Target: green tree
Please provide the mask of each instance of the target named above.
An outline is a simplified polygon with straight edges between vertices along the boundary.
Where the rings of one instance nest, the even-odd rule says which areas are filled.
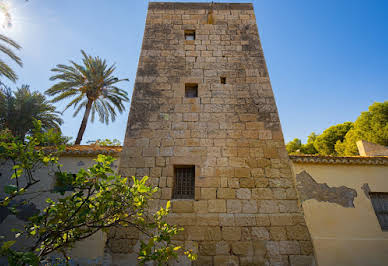
[[[23,85],[14,92],[12,92],[10,88],[4,86],[0,90],[0,129],[8,128],[13,134],[13,135],[24,141],[25,136],[31,133],[34,128],[34,120],[40,120],[44,130],[55,129],[60,131],[60,126],[64,121],[59,117],[60,113],[56,111],[56,107],[48,101],[45,96],[37,91],[31,92],[28,85]]]
[[[117,87],[116,84],[122,81],[129,81],[126,79],[119,79],[112,75],[116,68],[115,65],[108,66],[106,62],[99,57],[92,57],[81,50],[83,57],[83,66],[70,60],[70,66],[61,64],[52,69],[56,74],[49,79],[53,81],[60,80],[60,81],[47,90],[46,95],[55,96],[52,101],[57,102],[69,98],[74,98],[66,105],[65,110],[72,106],[76,109],[73,116],[76,116],[80,111],[84,109],[84,113],[81,125],[76,139],[75,144],[80,144],[91,112],[91,122],[93,122],[95,117],[95,113],[97,113],[100,121],[108,124],[110,120],[115,121],[116,115],[115,107],[121,114],[125,109],[123,102],[128,102],[127,92]]]
[[[301,140],[297,138],[295,138],[295,139],[287,143],[286,146],[287,152],[290,154],[294,153],[298,153],[300,150],[302,146]]]
[[[16,43],[16,42],[2,34],[0,34],[0,51],[11,59],[20,66],[22,66],[22,62],[20,58],[8,47],[6,46],[8,45],[19,50],[22,47]],[[14,82],[16,81],[18,77],[17,76],[13,69],[1,59],[0,60],[0,76],[3,76]]]
[[[353,128],[353,123],[351,122],[345,122],[345,123],[332,126],[323,131],[322,135],[317,136],[314,142],[314,146],[320,155],[337,155],[337,152],[335,150],[335,146],[338,140],[342,142],[345,136],[349,130]]]
[[[301,153],[306,154],[316,154],[319,152],[315,149],[314,145],[315,139],[316,141],[317,136],[313,131],[308,137],[307,142],[306,144],[302,144],[301,150],[300,148]]]
[[[388,146],[388,101],[384,101],[386,102],[380,103],[376,102],[369,107],[368,111],[360,113],[361,114],[354,123],[354,127],[347,132],[343,141],[337,141],[335,148],[336,152],[340,155],[344,156],[359,155],[356,143],[359,140],[364,140],[386,146]]]
[[[147,185],[147,177],[140,179],[133,177],[131,181],[114,173],[111,167],[114,160],[111,156],[99,155],[94,166],[87,169],[82,169],[74,176],[69,173],[61,171],[58,162],[58,156],[63,149],[64,145],[53,145],[58,148],[53,151],[40,147],[41,143],[47,139],[54,139],[49,134],[59,134],[54,132],[45,132],[41,130],[41,124],[38,120],[35,131],[41,133],[28,136],[26,141],[22,142],[13,136],[10,131],[5,130],[0,133],[0,161],[10,161],[13,165],[12,180],[16,183],[5,185],[4,190],[8,195],[0,200],[0,205],[7,207],[13,212],[17,211],[14,205],[10,206],[11,200],[21,196],[23,204],[28,204],[34,196],[43,192],[33,186],[39,181],[39,176],[35,176],[33,169],[39,165],[58,167],[57,182],[72,189],[66,193],[62,186],[57,187],[51,192],[60,194],[59,200],[46,199],[47,206],[36,214],[30,217],[24,228],[16,234],[16,241],[4,241],[0,249],[0,255],[7,257],[10,265],[40,265],[49,255],[62,254],[67,264],[70,258],[66,255],[76,242],[86,238],[101,230],[106,231],[114,227],[133,227],[141,231],[145,237],[141,244],[138,258],[140,263],[154,261],[161,265],[173,258],[177,258],[177,251],[183,248],[175,245],[171,239],[182,229],[166,223],[166,217],[169,213],[170,203],[153,214],[148,212],[148,203],[158,189]],[[18,250],[13,246],[19,238],[22,244],[24,236],[34,241],[31,246]],[[194,260],[196,256],[189,250],[184,252],[190,259]],[[20,183],[19,180],[24,176],[28,177],[27,182]]]

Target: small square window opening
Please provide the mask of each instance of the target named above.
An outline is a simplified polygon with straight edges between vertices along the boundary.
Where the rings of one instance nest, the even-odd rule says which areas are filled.
[[[226,77],[222,77],[220,78],[221,84],[226,84]]]
[[[190,98],[194,98],[198,97],[198,84],[188,83],[186,84],[185,85],[185,97]]]
[[[369,194],[371,199],[372,205],[382,230],[384,231],[388,231],[388,193],[380,192],[370,192]]]
[[[185,40],[195,40],[195,31],[193,30],[185,30],[184,32]]]
[[[173,198],[176,199],[194,199],[195,183],[195,166],[193,165],[186,166],[188,165],[184,166],[175,166],[174,169],[175,181],[174,179]]]

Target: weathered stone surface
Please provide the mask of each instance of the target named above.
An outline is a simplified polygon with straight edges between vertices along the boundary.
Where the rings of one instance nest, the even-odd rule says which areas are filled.
[[[193,206],[193,201],[191,200],[181,200],[179,201],[172,201],[172,211],[175,213],[192,213],[194,209]]]
[[[232,252],[237,255],[252,256],[253,254],[253,249],[252,242],[250,241],[240,241],[236,242],[233,242],[232,245]]]
[[[209,200],[208,203],[208,210],[211,214],[213,212],[216,213],[225,213],[226,211],[226,201],[224,200],[218,199],[216,200]]]
[[[314,265],[314,257],[312,256],[293,255],[292,255],[290,257],[290,265],[293,266],[307,266]]]
[[[225,240],[240,240],[241,238],[241,227],[222,227],[222,238]]]
[[[214,259],[214,265],[227,266],[235,266],[239,265],[239,260],[237,256],[227,256],[221,255],[223,256],[215,256]]]

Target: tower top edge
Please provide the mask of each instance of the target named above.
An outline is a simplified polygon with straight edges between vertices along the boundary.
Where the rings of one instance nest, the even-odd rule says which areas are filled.
[[[253,8],[253,4],[251,3],[218,3],[206,2],[208,3],[200,2],[149,2],[149,7],[148,7],[150,10],[155,9],[163,9],[167,10],[174,9],[181,9],[185,10],[194,9],[209,9],[211,6],[213,9],[226,10],[252,10]]]

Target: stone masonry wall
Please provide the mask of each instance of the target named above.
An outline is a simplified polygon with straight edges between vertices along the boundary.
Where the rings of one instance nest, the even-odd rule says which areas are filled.
[[[174,165],[195,165],[195,200],[172,200],[172,212],[168,221],[182,225],[186,230],[177,238],[177,242],[195,250],[199,257],[195,265],[313,265],[313,249],[303,215],[299,209],[290,162],[285,147],[277,110],[259,38],[252,4],[164,3],[150,3],[148,13],[124,145],[120,161],[120,173],[127,176],[150,176],[151,184],[161,187],[153,208],[163,205],[172,198],[174,179]],[[139,245],[139,232],[116,230],[109,233],[107,245],[113,264],[124,265],[136,260],[136,251]],[[198,98],[185,98],[185,83],[198,83]],[[184,30],[195,30],[195,40],[184,40]],[[182,265],[188,262],[181,258],[177,265]],[[226,77],[226,84],[221,84],[220,77]]]

